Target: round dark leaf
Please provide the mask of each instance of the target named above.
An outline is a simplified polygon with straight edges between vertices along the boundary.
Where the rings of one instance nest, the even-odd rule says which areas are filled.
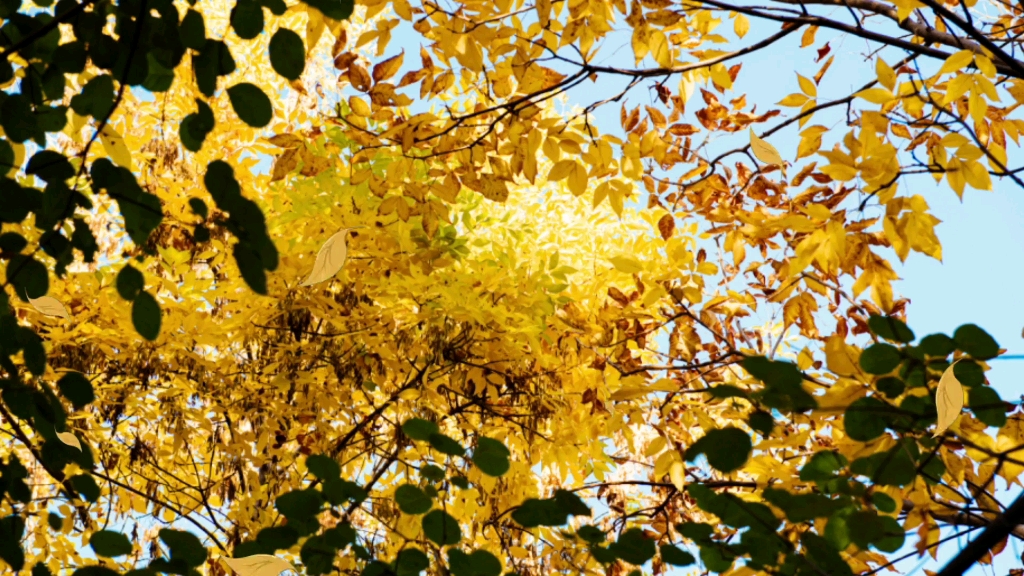
[[[58,381],[57,385],[61,394],[71,402],[75,409],[80,409],[94,401],[95,399],[94,391],[90,381],[82,374],[78,372],[68,372]]]
[[[190,567],[194,567],[202,565],[206,560],[208,552],[202,544],[198,537],[190,532],[167,529],[161,529],[159,532],[159,537],[170,550],[172,560],[180,560]]]
[[[318,478],[322,480],[330,480],[339,478],[341,471],[339,464],[333,459],[325,455],[311,455],[306,460],[306,466],[308,470]]]
[[[954,375],[961,384],[965,386],[972,387],[984,385],[985,381],[984,369],[978,363],[968,359],[964,359],[956,363],[953,368]]]
[[[421,550],[414,548],[406,548],[398,553],[394,564],[397,576],[414,576],[425,570],[430,565],[427,557]]]
[[[898,349],[891,345],[882,343],[878,343],[871,346],[864,350],[860,357],[860,365],[867,373],[877,375],[887,374],[896,368],[902,359]]]
[[[918,347],[922,351],[929,356],[938,357],[946,357],[955,350],[956,346],[954,341],[944,334],[937,333],[926,336],[922,339]]]
[[[239,37],[245,40],[251,40],[260,34],[264,27],[264,18],[262,7],[253,0],[237,0],[235,7],[231,11],[230,18],[231,26]]]
[[[868,325],[872,332],[879,336],[888,340],[904,343],[908,343],[913,341],[915,337],[913,331],[903,322],[895,317],[887,316],[881,316],[872,314],[868,321]]]
[[[705,454],[710,465],[723,473],[729,473],[738,469],[746,463],[752,451],[752,445],[749,435],[744,431],[734,427],[727,427],[709,432],[686,450],[685,457],[687,461],[691,461],[701,454]]]
[[[9,261],[6,268],[6,279],[13,287],[21,300],[27,302],[29,297],[38,298],[46,294],[49,288],[48,272],[46,267],[32,256],[28,255],[17,255]]]
[[[418,487],[410,484],[406,484],[399,487],[395,493],[395,499],[401,511],[407,514],[422,514],[428,512],[433,505],[432,499]]]
[[[269,45],[270,61],[273,68],[277,73],[289,80],[293,81],[298,79],[304,71],[306,55],[304,44],[300,36],[292,30],[285,28],[279,28],[270,41]]]
[[[270,100],[262,90],[253,84],[243,82],[228,88],[227,92],[233,108],[241,120],[252,127],[261,128],[269,124],[273,116],[273,108]]]
[[[435,482],[442,480],[445,476],[444,470],[437,466],[431,464],[427,464],[420,469],[420,475],[424,478],[430,481]]]
[[[134,300],[144,288],[144,275],[130,264],[126,264],[118,273],[115,284],[119,295],[126,300]]]
[[[447,513],[442,510],[434,510],[423,517],[422,522],[422,526],[425,536],[439,546],[452,545],[456,544],[462,539],[461,530],[457,521]]]
[[[403,432],[411,439],[423,441],[427,441],[432,434],[439,433],[439,428],[437,424],[420,418],[414,418],[405,422],[402,426]]]
[[[973,324],[965,324],[956,329],[952,338],[956,344],[957,348],[977,359],[984,360],[991,359],[998,355],[999,350],[999,346],[992,336],[988,334],[985,330]]]
[[[631,528],[623,533],[616,542],[610,545],[608,549],[620,559],[637,566],[641,566],[656,555],[656,546],[655,541],[647,537],[641,529],[637,528]]]
[[[451,549],[448,553],[449,568],[452,576],[501,576],[501,562],[492,554],[483,550],[477,550],[468,555],[457,549]]]
[[[465,450],[457,441],[441,433],[430,434],[428,440],[432,447],[442,453],[453,456],[462,456]]]
[[[693,555],[673,545],[662,545],[660,548],[661,557],[664,563],[675,566],[687,566],[693,564],[696,560]]]
[[[98,555],[111,558],[128,554],[132,552],[132,545],[128,538],[122,533],[107,530],[103,530],[93,533],[89,540],[89,544]]]
[[[278,511],[287,518],[301,519],[315,517],[320,511],[324,500],[318,491],[310,489],[305,490],[295,490],[278,497],[275,504]]]
[[[847,409],[844,415],[844,428],[849,438],[862,442],[868,442],[877,438],[884,433],[888,419],[886,418],[887,412],[893,408],[878,399],[869,397],[856,400]]]
[[[134,300],[132,307],[132,318],[133,324],[137,332],[146,339],[152,341],[156,339],[159,334],[161,326],[161,311],[157,302],[148,292],[140,292]]]
[[[472,460],[475,465],[484,473],[490,476],[497,477],[501,476],[507,472],[510,468],[509,458],[510,454],[509,450],[499,441],[484,437],[480,437],[477,444],[477,448],[473,455]]]
[[[1005,410],[1005,405],[999,395],[993,388],[986,386],[977,386],[969,389],[968,394],[968,403],[971,410],[978,419],[989,426],[1000,428],[1005,425],[1007,420]]]

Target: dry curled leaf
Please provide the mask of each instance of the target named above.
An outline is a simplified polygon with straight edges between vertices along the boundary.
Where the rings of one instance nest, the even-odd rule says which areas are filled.
[[[48,296],[44,296],[36,299],[28,298],[30,304],[38,311],[46,315],[60,317],[70,321],[71,318],[63,304],[55,298]]]
[[[332,278],[341,270],[347,260],[347,247],[346,240],[348,232],[355,228],[345,228],[332,236],[323,244],[318,253],[314,265],[313,270],[302,286],[310,286]]]
[[[759,160],[767,164],[772,164],[781,166],[783,163],[783,159],[775,147],[757,136],[751,128],[750,130],[750,143],[753,154]]]
[[[284,560],[271,555],[263,554],[256,555],[240,558],[223,558],[223,561],[235,572],[241,576],[277,576],[283,571],[288,570],[296,572],[294,566]]]
[[[936,430],[933,437],[937,437],[947,430],[958,418],[964,406],[963,391],[962,386],[954,374],[955,362],[945,370],[940,379],[936,393],[937,423]]]
[[[72,447],[77,448],[80,452],[82,449],[81,444],[75,435],[69,432],[62,432],[56,434],[58,439],[65,444]]]

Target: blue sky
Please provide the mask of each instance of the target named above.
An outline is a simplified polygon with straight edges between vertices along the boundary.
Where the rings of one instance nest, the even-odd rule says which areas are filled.
[[[891,259],[901,280],[894,285],[898,296],[909,297],[908,321],[919,337],[936,331],[950,334],[957,326],[970,322],[984,327],[1012,354],[1024,354],[1021,330],[1024,326],[1024,309],[1016,300],[1024,275],[1024,193],[1009,182],[996,181],[994,192],[966,190],[962,201],[946,185],[936,185],[932,179],[916,178],[901,182],[901,195],[922,194],[941,223],[936,229],[943,246],[943,262],[913,252],[903,265],[893,255]],[[800,50],[800,33],[793,34],[764,51],[742,57],[743,68],[733,90],[722,101],[744,94],[760,113],[776,107],[788,114],[797,110],[774,105],[786,95],[799,91],[794,70],[810,78],[817,70],[811,48]],[[828,41],[836,60],[819,85],[819,102],[846,95],[873,79],[874,62],[863,57],[872,50],[861,40],[821,31],[817,34],[816,49]],[[1024,361],[996,360],[988,378],[1005,400],[1017,400],[1024,391],[1020,385]],[[569,93],[568,103],[582,106],[619,92],[627,81],[624,77],[601,78],[595,83],[586,82]],[[628,68],[635,67],[627,33],[615,32],[605,42],[594,63]],[[404,49],[407,58],[400,74],[418,67],[420,34],[402,32],[405,22],[395,32],[384,56],[389,58]],[[905,574],[923,574],[923,569],[938,570],[967,540],[942,546],[938,561],[914,557],[896,565]],[[1019,567],[1021,546],[1013,540],[993,567],[975,567],[969,575],[1005,575],[1011,567]],[[619,135],[619,104],[607,104],[592,115],[592,123],[603,132]],[[799,133],[794,125],[769,138],[785,159],[794,159]],[[753,21],[746,39],[716,48],[733,49],[753,43],[778,29]],[[640,83],[625,100],[627,108],[657,102],[648,83]],[[846,130],[839,111],[817,115],[809,124],[824,124],[841,136]],[[745,131],[715,141],[710,150],[727,150],[747,143]],[[884,50],[881,57],[892,63],[904,54]],[[698,108],[692,104],[681,121],[697,124],[692,112]],[[723,23],[720,30],[733,41],[731,21]],[[1001,501],[1008,503],[1019,490],[1002,491]],[[894,556],[911,551],[917,535],[910,534],[907,547]],[[355,94],[351,87],[345,87],[343,98]],[[672,78],[667,85],[675,89],[679,78]],[[774,124],[770,122],[755,130],[760,133]],[[258,169],[269,170],[269,158]],[[641,66],[654,66],[649,57]],[[832,146],[828,135],[824,147]],[[690,100],[699,100],[699,91]]]

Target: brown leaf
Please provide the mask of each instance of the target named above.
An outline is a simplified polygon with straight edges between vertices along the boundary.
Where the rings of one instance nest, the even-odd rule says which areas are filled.
[[[675,218],[670,214],[666,214],[660,218],[657,225],[660,233],[663,239],[666,240],[670,239],[673,235],[675,227]]]
[[[480,191],[483,196],[489,200],[501,203],[505,202],[509,196],[509,192],[507,188],[507,183],[493,174],[481,174],[480,179],[482,186]]]
[[[296,168],[300,157],[298,148],[289,148],[280,156],[276,160],[272,169],[271,182],[282,180],[288,174]]]
[[[607,291],[609,297],[610,297],[623,306],[628,305],[630,301],[628,297],[615,287],[609,287]]]
[[[364,67],[357,63],[353,62],[349,67],[349,78],[353,86],[358,90],[364,92],[368,92],[372,85],[372,80],[369,73]]]
[[[673,135],[682,137],[691,135],[698,132],[699,128],[690,124],[673,124],[668,128],[668,132]]]
[[[380,82],[389,79],[397,73],[403,63],[404,57],[404,49],[400,54],[385,60],[375,65],[372,72],[372,77],[375,82]]]
[[[339,70],[346,71],[357,58],[357,54],[351,52],[348,52],[338,55],[334,59],[334,67]]]
[[[347,43],[347,33],[345,29],[341,28],[338,33],[336,40],[332,48],[332,57],[338,57],[339,55],[344,49]]]

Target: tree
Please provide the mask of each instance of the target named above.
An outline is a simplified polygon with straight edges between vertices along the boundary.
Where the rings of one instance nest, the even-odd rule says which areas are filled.
[[[36,575],[70,566],[78,576],[165,573],[278,572],[287,560],[307,574],[583,574],[697,565],[717,573],[847,574],[880,571],[914,530],[919,553],[936,550],[941,526],[983,530],[943,573],[953,574],[1002,550],[1008,536],[1024,537],[1020,502],[1003,510],[994,493],[995,476],[1014,482],[1022,468],[1021,414],[1010,414],[984,375],[1001,348],[977,325],[918,339],[905,322],[907,301],[894,299],[886,250],[941,257],[934,219],[922,195],[898,196],[899,183],[927,173],[956,191],[992,188],[992,176],[1019,184],[1007,144],[1022,126],[1012,113],[1024,97],[1013,53],[1019,8],[994,4],[998,19],[939,3],[785,2],[771,7],[658,1],[423,4],[368,2],[355,15],[345,2],[122,3],[62,1],[50,8],[5,7],[5,59],[11,66],[0,108],[6,176],[0,202],[5,279],[0,314],[3,511],[0,560]],[[878,80],[839,100],[819,101],[817,91],[833,61],[827,39],[814,53],[822,68],[779,104],[796,111],[755,113],[742,95],[722,104],[741,72],[742,57],[797,33],[809,49],[828,30],[864,38],[883,50],[873,63]],[[622,137],[599,133],[590,114],[645,84],[658,102],[621,111]],[[627,87],[566,114],[553,105],[560,95],[601,77],[625,78]],[[604,66],[594,58],[624,16],[637,67]],[[777,309],[803,349],[787,358],[782,336],[743,323],[756,308]],[[793,165],[769,142],[772,135],[792,124],[804,130]],[[420,66],[404,71],[406,53],[387,51],[397,33],[421,36]],[[968,410],[935,439],[935,421],[964,386]],[[850,131],[822,150],[829,129],[810,120],[840,109]],[[253,150],[277,155],[271,175],[254,174]],[[715,155],[711,137],[738,132],[739,147]],[[700,233],[719,244],[717,264],[700,244]],[[726,17],[733,22],[733,41],[713,31]],[[326,82],[324,61],[340,72],[335,88]],[[83,560],[77,542],[110,561]],[[129,86],[157,94],[145,102]],[[706,46],[735,42],[728,53]]]

